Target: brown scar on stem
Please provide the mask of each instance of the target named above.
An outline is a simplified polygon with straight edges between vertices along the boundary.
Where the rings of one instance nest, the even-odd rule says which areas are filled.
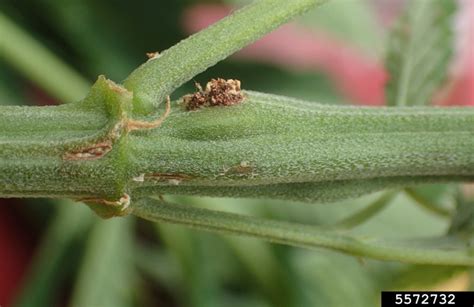
[[[127,118],[126,114],[123,114],[124,120],[123,119],[124,125],[116,125],[121,128],[123,126],[127,132],[136,130],[147,129],[151,129],[159,127],[169,114],[171,110],[171,103],[170,96],[166,96],[166,106],[165,113],[159,118],[151,122],[135,120]],[[107,80],[107,85],[108,83],[109,88],[118,93],[123,95],[128,94],[126,95],[131,95],[132,93],[122,86],[117,84],[111,80]],[[159,52],[154,52],[152,53],[147,53],[147,56],[151,59],[155,58],[159,56]]]
[[[77,200],[86,203],[99,204],[107,206],[115,207],[120,208],[121,215],[126,215],[130,213],[130,209],[131,198],[128,194],[124,193],[122,197],[117,200],[113,201],[105,199],[97,198],[89,198],[81,199]]]
[[[249,164],[247,161],[243,161],[238,165],[231,168],[230,170],[236,173],[242,174],[246,174],[251,173],[254,169],[254,167],[250,165]]]
[[[235,105],[241,103],[245,98],[245,97],[241,90],[241,83],[239,80],[229,79],[227,80],[219,78],[217,79],[211,79],[206,85],[204,91],[199,83],[194,82],[197,89],[196,93],[185,95],[182,102],[186,110],[191,111],[204,107],[227,106]]]
[[[98,159],[102,157],[112,150],[112,143],[111,139],[106,141],[97,143],[91,146],[66,153],[63,157],[64,160],[94,160]]]
[[[165,113],[159,118],[150,122],[127,119],[125,121],[121,122],[114,126],[109,135],[107,140],[82,148],[64,154],[63,159],[71,161],[84,160],[94,160],[99,159],[112,150],[114,141],[120,136],[120,131],[124,126],[126,131],[127,132],[136,130],[151,129],[159,127],[168,116],[171,110],[170,101],[169,95],[167,98]]]
[[[110,89],[117,93],[122,94],[132,94],[127,89],[120,85],[116,83],[111,80],[107,79],[106,82]]]
[[[81,148],[66,152],[63,156],[63,160],[73,161],[86,160],[96,160],[101,158],[112,150],[114,141],[120,137],[123,124],[121,121],[114,126],[104,138],[96,143]]]
[[[148,59],[149,60],[153,60],[159,57],[160,55],[161,54],[157,51],[155,52],[150,52],[146,53],[146,55]]]
[[[164,114],[157,119],[153,121],[149,122],[145,121],[139,121],[130,119],[126,121],[126,130],[129,131],[139,130],[146,129],[151,129],[159,127],[168,116],[171,110],[171,103],[170,96],[167,96],[166,101],[166,108]]]
[[[255,168],[249,164],[250,163],[246,161],[242,161],[240,164],[236,165],[230,167],[225,169],[223,175],[235,175],[240,176],[253,175]]]
[[[178,181],[190,180],[194,178],[195,177],[186,174],[176,173],[150,173],[148,174],[144,174],[144,180],[148,179],[161,181],[164,180],[180,180]]]
[[[128,208],[130,204],[130,197],[129,195],[125,193],[119,200],[114,201],[106,200],[107,199],[93,198],[81,199],[81,201],[86,202],[90,202],[102,204],[106,205],[111,206],[121,207],[123,211],[124,210]]]

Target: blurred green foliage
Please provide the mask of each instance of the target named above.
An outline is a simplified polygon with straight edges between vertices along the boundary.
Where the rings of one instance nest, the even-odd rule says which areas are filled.
[[[462,268],[407,265],[360,259],[324,250],[304,250],[245,238],[215,235],[189,230],[179,226],[159,225],[131,218],[100,221],[84,207],[58,203],[46,218],[49,225],[41,235],[40,244],[26,279],[24,288],[16,301],[16,306],[60,306],[65,302],[69,306],[236,306],[312,306],[377,306],[379,291],[417,286],[429,286],[466,270]],[[186,36],[180,22],[183,10],[200,1],[184,0],[175,1],[81,0],[2,0],[0,9],[91,82],[100,74],[120,82],[138,65],[145,60],[145,52],[166,49]],[[241,62],[231,58],[220,63],[197,77],[197,81],[203,82],[212,77],[239,78],[246,88],[323,102],[340,103],[346,100],[334,88],[322,72],[291,72],[269,65]],[[319,225],[332,224],[362,209],[380,195],[370,195],[362,198],[329,205],[310,206],[278,201],[187,198],[174,198],[179,202],[212,208]],[[393,238],[436,235],[445,233],[450,221],[416,205],[416,201],[401,193],[374,218],[356,229],[357,234],[371,236],[375,234]],[[324,27],[333,29],[342,37],[369,50],[379,50],[385,46],[385,33],[374,30],[375,15],[366,1],[340,2],[304,17],[301,21],[309,27]],[[36,98],[31,93],[32,83],[19,75],[0,58],[0,103],[30,103]],[[435,186],[436,190],[442,191],[443,207],[454,210],[454,199],[444,186]],[[187,84],[176,92],[176,97],[192,89],[193,84]],[[24,224],[31,219],[26,212]]]

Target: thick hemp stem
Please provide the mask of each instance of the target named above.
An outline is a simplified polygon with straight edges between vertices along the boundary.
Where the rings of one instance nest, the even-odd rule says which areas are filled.
[[[292,199],[306,201],[328,201],[355,196],[389,187],[396,187],[423,182],[459,180],[468,180],[474,178],[474,109],[417,107],[413,108],[359,108],[343,106],[326,106],[283,97],[243,91],[245,98],[239,105],[207,107],[192,112],[175,105],[172,113],[154,129],[126,129],[132,118],[132,97],[129,92],[101,77],[86,100],[78,103],[54,107],[0,107],[0,197],[64,197],[103,200],[97,203],[123,205],[130,203],[119,200],[141,195],[180,194],[244,197],[266,197]]]

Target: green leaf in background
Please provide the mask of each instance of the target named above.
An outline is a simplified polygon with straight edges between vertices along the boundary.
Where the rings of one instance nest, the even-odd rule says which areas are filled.
[[[95,306],[107,306],[122,307],[133,306],[132,302],[135,283],[135,273],[133,270],[132,218],[131,217],[109,220],[103,220],[96,223],[93,228],[86,249],[78,279],[74,289],[70,305],[74,307]]]
[[[75,265],[71,251],[75,250],[77,241],[80,241],[84,233],[97,218],[88,209],[83,206],[63,202],[58,203],[56,216],[53,219],[49,228],[43,236],[40,246],[37,251],[34,260],[15,305],[19,307],[50,306],[58,299],[57,294],[61,287],[61,283],[66,279],[72,268],[71,266]]]
[[[381,28],[374,12],[373,6],[370,0],[332,0],[315,10],[311,10],[302,16],[295,19],[296,22],[312,30],[316,30],[315,37],[322,31],[329,34],[335,38],[355,46],[370,55],[378,56],[384,48],[385,37],[385,31]],[[226,0],[225,2],[233,5],[242,6],[250,3],[254,0]],[[289,95],[286,91],[284,95]]]
[[[372,6],[370,2],[366,0],[333,0],[326,5],[322,6],[317,10],[313,10],[298,19],[304,25],[310,26],[313,29],[326,32],[337,39],[355,47],[374,57],[379,57],[384,48],[384,29],[380,27]]]
[[[293,292],[291,288],[291,280],[288,280],[286,264],[277,257],[274,247],[267,242],[250,238],[226,235],[220,236],[229,247],[231,251],[242,265],[243,269],[247,271],[250,275],[251,279],[249,283],[263,293],[275,307],[298,306],[297,297]],[[241,214],[262,214],[262,208],[258,206],[259,201],[255,201],[255,203],[246,205],[245,201],[238,199],[198,198],[186,197],[186,203],[194,205],[198,207],[217,210],[224,205],[226,209],[232,208],[231,212],[237,212]]]
[[[393,30],[391,34],[386,64],[390,76],[390,80],[387,87],[387,104],[393,106],[421,105],[429,103],[433,94],[445,78],[447,67],[452,51],[452,44],[453,17],[455,10],[455,4],[453,0],[431,0],[429,1],[409,1],[409,6],[405,14]]]
[[[458,235],[462,237],[471,242],[474,237],[474,200],[466,197],[459,191],[458,196],[456,200],[457,202],[456,213],[453,218],[449,233]]]
[[[392,290],[410,290],[425,289],[428,287],[435,287],[446,280],[466,271],[466,267],[458,266],[442,266],[420,265],[410,265],[400,270],[399,274],[391,281],[389,288]]]
[[[216,245],[212,246],[208,239],[191,232],[187,229],[171,225],[155,224],[156,229],[167,250],[172,257],[177,260],[181,269],[181,278],[182,282],[181,289],[177,289],[179,300],[183,306],[198,307],[217,307],[216,298],[219,292],[218,285],[216,281],[216,274],[213,268],[214,262],[217,257],[215,254],[217,249]]]
[[[39,42],[21,28],[16,25],[10,18],[0,12],[0,58],[6,59],[9,63],[26,76],[34,81],[52,95],[66,102],[71,102],[80,99],[87,93],[89,86],[88,81],[78,74],[60,59],[52,53]]]
[[[291,258],[293,267],[299,274],[297,287],[301,287],[301,291],[307,302],[305,306],[310,307],[344,306],[359,307],[367,307],[376,306],[377,296],[380,294],[377,283],[368,273],[368,266],[354,258],[328,251],[321,251],[313,252],[306,250],[294,250]]]
[[[17,105],[21,104],[26,100],[22,91],[23,87],[19,86],[18,81],[15,75],[6,68],[0,60],[0,105]]]
[[[448,185],[437,184],[433,185],[426,185],[404,189],[406,193],[419,205],[425,209],[433,213],[441,216],[450,217],[455,206],[455,200],[456,185]]]

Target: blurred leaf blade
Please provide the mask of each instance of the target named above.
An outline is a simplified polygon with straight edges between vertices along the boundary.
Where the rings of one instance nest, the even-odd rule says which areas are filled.
[[[19,105],[25,103],[24,95],[22,92],[22,88],[15,79],[12,75],[10,71],[4,67],[0,70],[0,105]]]
[[[430,103],[430,99],[436,90],[445,78],[449,60],[452,53],[452,26],[452,20],[456,7],[454,0],[433,0],[431,1],[410,1],[407,10],[391,33],[386,64],[388,70],[391,77],[387,87],[387,105],[395,106],[421,105]]]
[[[217,302],[218,286],[215,275],[211,268],[212,262],[210,253],[209,242],[200,235],[189,230],[175,225],[155,224],[156,231],[164,243],[171,256],[176,259],[181,268],[181,279],[185,285],[184,289],[179,289],[187,295],[181,295],[181,303],[186,306],[201,307],[207,307],[218,306]]]
[[[279,258],[272,245],[267,242],[252,238],[247,238],[227,235],[222,237],[225,242],[230,248],[232,252],[242,265],[242,268],[247,271],[253,277],[251,284],[261,291],[272,305],[276,307],[281,306],[303,306],[297,302],[299,298],[295,294],[291,286],[291,281],[287,279],[286,275],[290,269],[287,263]],[[220,199],[210,198],[206,199],[198,198],[188,198],[185,202],[201,208],[218,210],[222,208],[224,203],[228,207],[234,205],[232,211],[241,214],[259,214],[259,209],[254,207],[250,208],[242,206],[242,200],[228,199]]]
[[[454,276],[467,271],[467,268],[462,266],[441,266],[419,265],[410,265],[400,271],[391,281],[389,288],[395,290],[420,289],[425,289],[429,287],[433,287]]]
[[[107,32],[110,19],[120,18],[118,14],[111,16],[105,20],[104,11],[103,7],[104,3],[89,1],[68,1],[67,4],[58,2],[53,0],[40,0],[38,9],[43,9],[47,19],[68,42],[83,59],[83,67],[80,69],[88,68],[89,71],[93,71],[94,76],[105,72],[109,78],[123,79],[129,71],[133,70],[134,64],[131,59],[127,56],[128,49],[132,47],[124,42],[123,36],[117,36],[112,33]]]
[[[94,226],[88,242],[78,279],[76,283],[70,305],[74,307],[91,306],[113,306],[122,307],[132,306],[134,278],[132,251],[132,220],[129,218],[98,221]]]
[[[57,297],[57,291],[67,272],[64,267],[67,263],[71,263],[71,258],[68,259],[68,252],[71,248],[73,244],[90,225],[94,217],[87,208],[73,204],[65,203],[61,203],[53,222],[43,237],[42,241],[24,285],[15,305],[19,307],[26,306],[53,306],[53,302]]]
[[[378,26],[379,22],[377,20],[370,2],[365,1],[332,0],[328,4],[321,7],[317,10],[312,10],[298,19],[299,22],[316,30],[327,32],[332,36],[359,48],[369,55],[374,56],[378,56],[383,48],[383,33]]]
[[[87,92],[89,88],[89,82],[78,74],[41,44],[13,22],[5,15],[0,12],[0,58],[4,58],[29,78],[37,83],[52,95],[66,102],[70,102],[81,99]]]
[[[451,234],[457,235],[472,243],[474,236],[474,199],[464,196],[461,191],[458,191],[456,202],[456,211],[453,217],[449,232]]]

